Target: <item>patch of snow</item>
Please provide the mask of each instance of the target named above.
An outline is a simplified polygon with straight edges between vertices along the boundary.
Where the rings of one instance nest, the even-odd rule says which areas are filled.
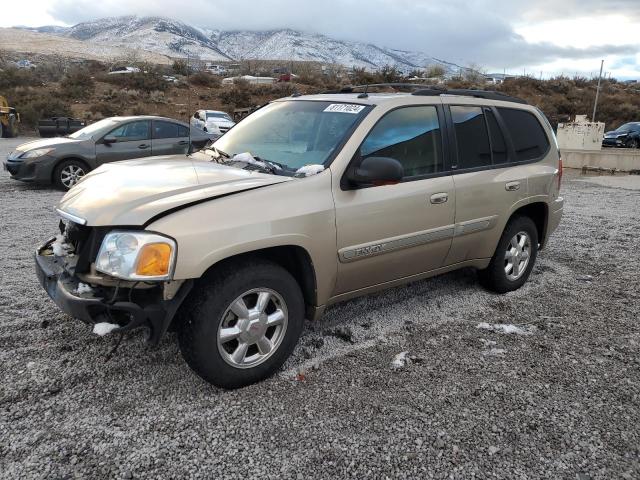
[[[496,348],[492,348],[489,350],[483,351],[482,354],[486,356],[502,356],[506,353],[505,349]]]
[[[235,155],[229,160],[232,161],[245,162],[245,163],[258,166],[262,168],[270,168],[265,162],[255,159],[249,152],[243,152]]]
[[[499,447],[495,446],[491,446],[488,448],[488,452],[490,456],[494,455],[500,451],[501,450]]]
[[[409,352],[407,351],[403,351],[396,355],[391,363],[391,368],[395,370],[398,370],[403,368],[410,363]]]
[[[531,326],[527,327],[521,327],[511,324],[490,324],[486,322],[480,322],[475,328],[489,330],[498,333],[511,334],[524,335],[528,335],[532,334],[535,327]]]
[[[119,324],[114,324],[106,322],[95,323],[93,330],[93,333],[100,336],[104,336],[110,333],[114,330],[120,328]]]
[[[485,347],[494,346],[498,343],[492,340],[488,340],[483,338],[479,338],[480,341]]]
[[[296,170],[295,176],[307,177],[318,174],[326,169],[323,165],[315,164],[309,164],[311,165],[306,165]]]
[[[51,245],[52,249],[55,256],[63,257],[69,255],[69,252],[73,249],[72,245],[66,243],[66,238],[63,234],[56,235],[56,239]]]
[[[77,290],[76,288],[75,293],[80,294],[88,293],[92,293],[93,291],[92,287],[90,285],[80,282],[78,284]]]

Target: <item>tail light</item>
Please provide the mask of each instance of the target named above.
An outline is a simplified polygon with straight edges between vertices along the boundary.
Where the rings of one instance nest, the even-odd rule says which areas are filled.
[[[560,155],[558,162],[558,183],[557,185],[558,189],[558,193],[560,190],[563,173],[563,163],[562,158]]]

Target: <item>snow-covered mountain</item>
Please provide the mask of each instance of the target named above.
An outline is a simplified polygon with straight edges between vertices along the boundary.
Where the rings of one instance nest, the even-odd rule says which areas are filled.
[[[213,29],[193,27],[182,22],[160,17],[127,16],[107,18],[81,23],[68,28],[46,26],[34,30],[89,42],[148,51],[174,57],[179,57],[188,54],[207,61],[244,60],[248,59],[310,61],[339,64],[349,67],[362,67],[373,70],[389,65],[406,72],[434,64],[441,65],[449,72],[456,70],[458,66],[434,58],[422,52],[397,50],[362,42],[340,40],[324,35],[286,29],[263,31],[218,31]]]

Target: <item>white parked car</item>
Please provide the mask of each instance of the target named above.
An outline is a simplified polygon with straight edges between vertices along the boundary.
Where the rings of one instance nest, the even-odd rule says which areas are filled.
[[[235,123],[229,114],[223,111],[207,110],[199,110],[190,118],[190,124],[193,126],[213,135],[222,135],[235,125]]]
[[[205,71],[212,74],[217,75],[223,75],[227,74],[227,70],[223,65],[207,64],[205,67]]]

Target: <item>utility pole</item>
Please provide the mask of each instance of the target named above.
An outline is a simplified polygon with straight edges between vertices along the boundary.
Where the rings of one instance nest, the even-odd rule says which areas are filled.
[[[598,102],[602,76],[604,62],[604,58],[601,62],[600,72],[599,75],[597,87],[595,100],[594,104],[593,113],[591,121],[595,122],[596,118],[597,106]]]

